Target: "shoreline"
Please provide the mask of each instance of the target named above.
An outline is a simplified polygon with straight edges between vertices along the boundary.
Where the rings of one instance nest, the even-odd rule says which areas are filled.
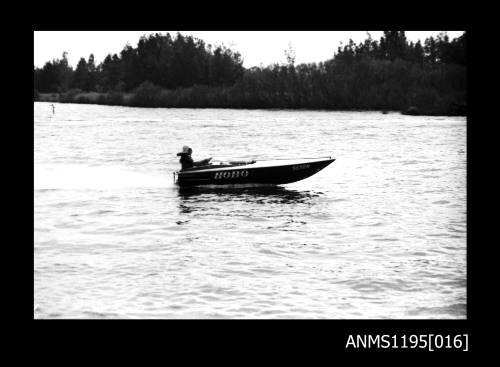
[[[434,113],[426,111],[421,111],[412,105],[406,110],[382,109],[342,108],[334,108],[293,107],[288,106],[277,107],[250,106],[215,104],[195,104],[185,105],[183,102],[177,105],[168,103],[155,103],[155,105],[146,105],[143,103],[137,103],[136,99],[137,93],[106,92],[108,93],[96,92],[81,92],[75,93],[69,92],[65,93],[40,93],[34,98],[34,102],[87,104],[141,108],[169,108],[210,109],[236,109],[241,110],[245,109],[252,110],[286,110],[309,111],[325,111],[348,112],[379,112],[383,114],[394,113],[401,113],[402,115],[425,116],[444,116],[449,117],[456,116],[467,117],[467,112],[450,114],[442,113]]]

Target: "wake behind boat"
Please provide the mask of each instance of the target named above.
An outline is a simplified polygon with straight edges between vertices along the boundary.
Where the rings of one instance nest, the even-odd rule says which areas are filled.
[[[328,157],[323,157],[319,158],[286,159],[272,160],[232,161],[195,166],[191,168],[186,168],[174,173],[174,182],[181,187],[187,186],[212,185],[242,185],[246,186],[261,185],[275,185],[291,183],[305,179],[313,175],[332,163],[335,159]]]

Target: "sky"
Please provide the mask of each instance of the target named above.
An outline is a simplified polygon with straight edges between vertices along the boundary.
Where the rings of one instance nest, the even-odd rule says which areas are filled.
[[[367,37],[367,31],[179,31],[183,36],[191,35],[213,45],[224,45],[241,54],[244,67],[249,68],[255,66],[267,66],[273,63],[282,63],[286,61],[285,51],[291,46],[295,53],[295,64],[325,61],[332,58],[340,43],[347,44],[350,38],[357,44],[364,41]],[[75,67],[82,56],[86,59],[93,52],[96,64],[102,62],[107,54],[119,53],[127,43],[135,48],[141,36],[159,32],[163,34],[168,33],[175,35],[178,31],[34,31],[34,67],[42,67],[47,61],[62,57],[63,52],[68,52],[68,58],[70,66]],[[409,41],[417,42],[419,39],[423,43],[426,38],[437,35],[444,31],[405,31],[406,36]],[[446,31],[451,40],[462,35],[464,31]],[[379,40],[383,31],[369,31],[374,40]]]

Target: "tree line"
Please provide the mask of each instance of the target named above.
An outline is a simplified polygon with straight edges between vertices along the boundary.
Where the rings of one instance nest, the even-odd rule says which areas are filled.
[[[379,40],[373,40],[369,32],[365,41],[356,45],[352,40],[337,49],[332,59],[322,62],[295,65],[295,56],[292,48],[285,51],[286,62],[244,69],[241,54],[223,46],[213,47],[198,39],[178,33],[173,37],[169,34],[153,34],[141,37],[135,48],[127,44],[120,54],[109,55],[97,66],[92,55],[86,60],[82,57],[74,70],[68,64],[67,56],[47,62],[42,68],[34,68],[35,99],[40,98],[39,93],[59,93],[61,102],[112,104],[151,107],[211,107],[234,108],[305,108],[339,110],[361,109],[406,111],[410,113],[466,115],[466,33],[452,40],[444,32],[423,42],[408,42],[404,31],[385,31]]]
[[[42,93],[64,92],[72,88],[88,91],[106,92],[111,90],[128,92],[133,90],[145,81],[149,81],[160,87],[168,89],[197,85],[220,86],[232,85],[241,77],[244,71],[240,54],[222,46],[205,45],[204,41],[189,36],[185,37],[179,33],[174,38],[170,34],[162,35],[158,33],[141,37],[136,48],[127,44],[119,54],[107,55],[102,63],[96,66],[93,53],[87,60],[81,57],[74,71],[68,64],[67,53],[63,53],[63,58],[50,61],[41,68],[35,68],[35,89]]]

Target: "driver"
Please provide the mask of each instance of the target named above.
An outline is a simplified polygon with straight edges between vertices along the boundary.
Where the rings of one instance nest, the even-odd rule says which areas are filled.
[[[210,160],[213,158],[211,157],[200,161],[194,162],[191,156],[192,153],[192,149],[188,146],[183,146],[182,151],[183,152],[177,153],[177,156],[181,156],[180,161],[182,167],[181,170],[191,168],[195,166],[199,166],[208,165]]]

